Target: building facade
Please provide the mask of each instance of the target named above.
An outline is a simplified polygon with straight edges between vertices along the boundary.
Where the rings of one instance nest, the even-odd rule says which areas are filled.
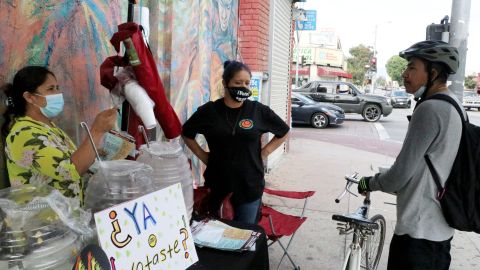
[[[223,89],[221,78],[224,61],[233,59],[246,61],[259,80],[257,97],[288,122],[288,105],[291,50],[291,28],[292,0],[219,0],[205,1],[201,0],[183,1],[170,0],[160,1],[147,0],[141,1],[148,12],[136,9],[134,17],[148,25],[148,40],[169,100],[182,122],[194,113],[198,107],[207,102],[222,97]],[[126,22],[129,1],[117,0],[66,1],[61,0],[41,1],[18,0],[14,3],[10,1],[0,1],[0,21],[4,35],[0,36],[0,84],[10,80],[17,70],[26,65],[38,65],[47,66],[55,73],[60,84],[65,91],[66,110],[57,122],[78,144],[85,135],[78,124],[82,121],[91,123],[98,112],[111,106],[109,92],[100,85],[99,67],[105,58],[116,53],[108,41],[121,23]],[[203,168],[198,159],[192,158],[195,179],[200,181]],[[286,148],[282,146],[267,162],[272,167]],[[205,146],[205,139],[199,138],[199,143]]]
[[[338,80],[345,81],[352,78],[352,75],[347,72],[347,61],[342,49],[340,40],[333,29],[329,28],[322,28],[315,32],[307,31],[298,31],[299,42],[293,53],[294,68],[299,61],[298,78],[299,86],[311,81],[320,80]],[[296,68],[291,71],[293,77],[292,84],[295,84]]]

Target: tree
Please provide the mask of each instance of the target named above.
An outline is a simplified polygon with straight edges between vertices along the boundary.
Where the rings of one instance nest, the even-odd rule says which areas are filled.
[[[386,84],[386,78],[382,76],[379,76],[376,80],[376,86],[381,88],[385,88]]]
[[[387,74],[391,77],[393,81],[397,81],[401,87],[403,84],[402,74],[406,67],[408,63],[406,60],[397,55],[393,55],[387,62],[386,66]]]
[[[464,84],[466,89],[475,89],[477,85],[477,81],[476,80],[477,77],[474,73],[473,75],[469,75],[465,77],[465,80]]]
[[[369,48],[362,44],[358,45],[358,46],[350,48],[349,52],[351,56],[347,59],[348,67],[348,72],[352,74],[353,78],[353,83],[357,85],[362,85],[364,80],[365,74],[368,69],[366,66],[370,64],[370,61],[373,55],[373,51]]]

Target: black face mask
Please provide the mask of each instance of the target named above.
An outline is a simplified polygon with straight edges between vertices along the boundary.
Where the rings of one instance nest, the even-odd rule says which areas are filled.
[[[244,101],[249,97],[253,94],[252,93],[251,90],[245,87],[231,87],[227,88],[228,92],[230,95],[235,101],[240,102]]]

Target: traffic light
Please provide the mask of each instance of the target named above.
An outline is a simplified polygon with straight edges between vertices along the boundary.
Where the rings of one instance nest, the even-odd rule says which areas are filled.
[[[426,40],[431,40],[449,42],[449,28],[450,30],[449,16],[447,15],[441,20],[440,24],[435,24],[433,23],[427,26],[426,31]]]
[[[306,56],[302,55],[301,58],[301,64],[303,67],[306,63],[306,59],[307,61]]]
[[[377,69],[377,61],[376,57],[372,57],[371,61],[370,62],[370,66],[372,71],[376,71]]]

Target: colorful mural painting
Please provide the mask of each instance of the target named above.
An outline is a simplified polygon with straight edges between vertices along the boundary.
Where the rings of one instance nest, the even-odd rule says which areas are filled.
[[[238,5],[238,0],[188,1],[183,0],[177,1],[167,0],[160,3],[155,3],[149,0],[151,33],[157,31],[157,37],[150,36],[151,48],[157,48],[154,53],[158,59],[158,65],[164,84],[167,89],[172,104],[183,121],[195,111],[197,107],[208,101],[217,99],[221,94],[221,74],[223,70],[223,62],[229,59],[237,59]],[[151,19],[158,16],[158,22]]]
[[[85,135],[78,124],[82,121],[91,122],[96,114],[101,110],[110,106],[110,100],[107,90],[100,85],[98,67],[105,57],[111,54],[113,50],[109,45],[109,40],[120,20],[120,0],[83,0],[79,1],[67,0],[40,0],[36,1],[24,0],[1,0],[0,5],[0,23],[2,31],[0,38],[0,84],[11,80],[16,71],[26,65],[39,65],[46,66],[54,72],[60,85],[64,92],[66,105],[64,113],[56,120],[57,124],[66,130],[77,143]]]
[[[0,43],[2,48],[2,62],[0,66],[1,81],[9,80],[18,69],[26,65],[37,65],[48,66],[56,75],[58,81],[64,92],[66,104],[64,114],[57,119],[58,124],[78,141],[82,136],[79,124],[82,121],[90,122],[98,111],[109,106],[110,102],[107,90],[100,85],[98,68],[103,59],[113,51],[108,42],[120,19],[119,6],[118,1],[100,0],[66,1],[58,0],[26,1],[0,1],[0,21],[3,33],[0,37]]]
[[[159,12],[157,28],[158,37],[157,41],[150,36],[150,43],[155,43],[151,46],[157,48],[158,66],[165,86],[169,94],[170,100],[181,120],[183,122],[196,111],[199,106],[211,100],[215,100],[223,95],[223,89],[221,77],[223,70],[223,62],[229,59],[237,59],[238,4],[238,0],[188,1],[181,1],[168,0],[158,4],[150,2],[150,23],[152,32],[152,24],[157,24],[152,19],[157,4]],[[192,157],[192,165],[194,169],[194,177],[197,182],[201,180],[202,164],[198,159]],[[200,143],[205,147],[206,143],[203,138],[199,138]]]
[[[238,43],[237,36],[239,23],[238,12],[238,0],[213,0],[213,7],[212,29],[213,33],[212,41],[211,86],[211,93],[212,99],[216,99],[222,95],[223,87],[221,83],[221,75],[223,71],[223,62],[227,60],[238,58]]]
[[[0,24],[2,28],[0,39],[0,84],[11,80],[15,71],[27,64],[43,65],[48,66],[56,75],[59,82],[65,93],[66,109],[64,113],[57,121],[77,142],[85,136],[79,125],[81,121],[91,122],[97,112],[111,105],[108,91],[99,84],[99,66],[106,57],[115,54],[109,42],[119,23],[126,21],[128,0],[1,0],[0,5]],[[229,59],[237,59],[238,0],[177,0],[151,1],[144,0],[136,3],[149,8],[150,20],[150,35],[149,42],[157,61],[158,68],[170,101],[183,123],[200,105],[220,97],[223,93],[221,78],[223,62]],[[198,160],[194,158],[192,162],[195,180],[200,180],[202,168]]]

